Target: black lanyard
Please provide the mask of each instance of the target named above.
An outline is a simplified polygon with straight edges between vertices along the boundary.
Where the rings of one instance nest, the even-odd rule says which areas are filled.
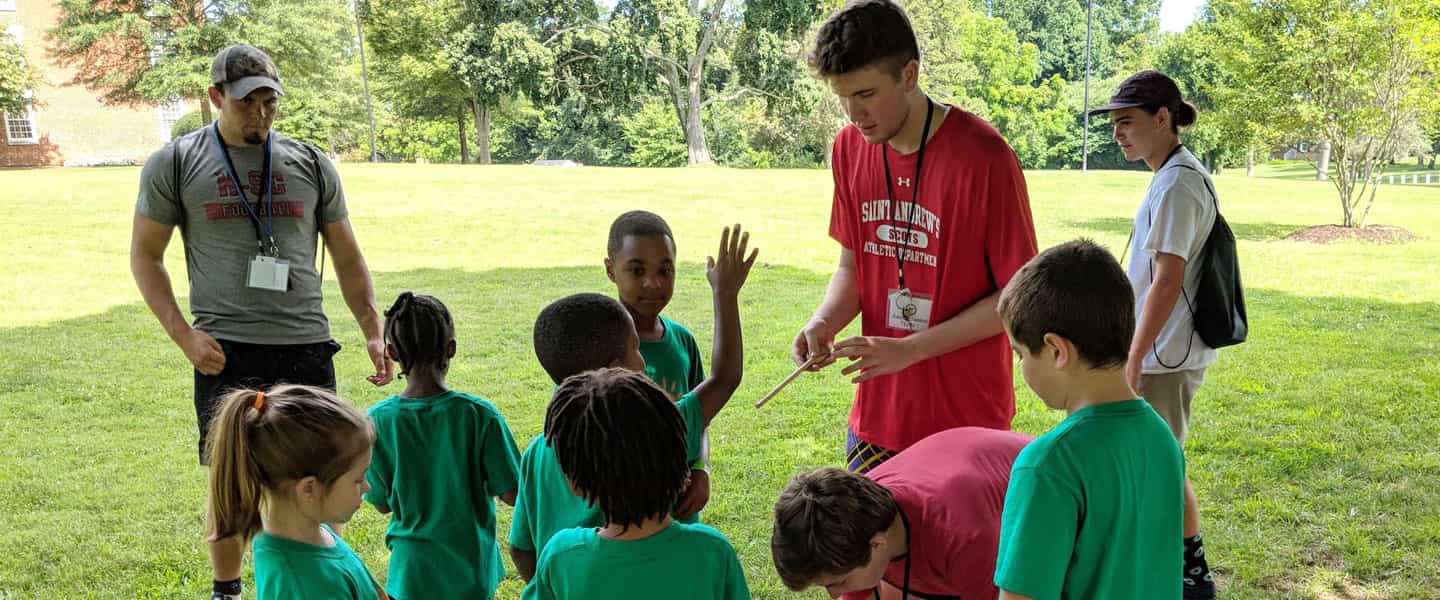
[[[931,126],[933,114],[933,103],[927,96],[926,101],[926,117],[918,151],[914,177],[911,183],[912,191],[911,207],[906,216],[906,228],[902,247],[901,242],[896,242],[897,266],[899,287],[905,290],[904,263],[904,255],[908,250],[919,200],[919,185],[925,149]],[[888,141],[882,145],[882,155],[887,191],[891,204],[891,220],[894,221],[899,204],[894,192],[892,179],[888,161]]]
[[[265,208],[266,220],[262,223],[256,208],[248,201],[234,165],[220,132],[217,119],[214,126],[214,132],[217,146],[226,164],[229,175],[254,226],[257,237],[257,244],[261,254],[268,254],[273,257],[279,257],[279,251],[274,239],[273,212],[272,135],[267,135],[263,157],[264,186],[257,201],[262,200],[266,201]],[[266,240],[270,243],[268,253],[265,244]]]
[[[910,528],[908,520],[903,511],[897,507],[897,511],[902,521],[905,531],[906,547],[905,562],[902,593],[902,600],[908,600],[910,588],[911,570],[911,558],[912,554]],[[871,591],[873,591],[875,600],[881,599],[878,586]]]

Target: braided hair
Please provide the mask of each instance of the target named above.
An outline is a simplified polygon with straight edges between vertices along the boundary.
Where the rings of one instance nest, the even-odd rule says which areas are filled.
[[[553,449],[562,471],[582,497],[602,510],[609,524],[640,527],[647,518],[662,518],[672,511],[685,488],[690,470],[687,458],[686,425],[673,401],[644,374],[619,368],[605,368],[569,377],[558,388],[546,414],[544,430],[547,442]]]
[[[446,306],[435,297],[406,291],[401,294],[384,314],[386,318],[384,336],[395,349],[401,367],[400,376],[408,375],[412,370],[429,368],[441,374],[448,368],[448,345],[455,337],[455,330],[452,318]]]

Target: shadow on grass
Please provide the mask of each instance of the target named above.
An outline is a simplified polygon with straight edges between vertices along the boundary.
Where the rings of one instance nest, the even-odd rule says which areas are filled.
[[[1440,303],[1396,303],[1354,298],[1308,297],[1251,288],[1252,338],[1244,345],[1224,350],[1197,400],[1188,463],[1206,508],[1207,528],[1231,597],[1270,597],[1317,574],[1303,558],[1317,547],[1341,557],[1347,578],[1416,598],[1440,587],[1440,576],[1432,569],[1403,567],[1440,563],[1433,507],[1440,503],[1440,459],[1432,441],[1440,421],[1433,390],[1440,389]],[[0,513],[25,526],[0,530],[0,582],[19,596],[199,597],[210,582],[204,556],[195,549],[203,487],[193,462],[194,427],[188,367],[143,305],[138,302],[59,323],[0,329],[7,358],[0,367]],[[840,440],[853,387],[832,371],[805,377],[762,412],[747,405],[790,371],[788,344],[824,292],[826,276],[790,267],[764,267],[753,272],[742,298],[747,350],[745,384],[712,426],[715,492],[705,518],[735,542],[756,598],[791,598],[775,578],[767,550],[770,504],[794,472],[840,461]],[[375,274],[377,294],[382,307],[404,289],[433,294],[445,301],[456,319],[459,352],[448,378],[456,388],[481,394],[500,407],[522,447],[539,431],[551,384],[536,364],[530,342],[534,316],[550,301],[573,292],[614,290],[598,266],[584,268],[413,271]],[[332,281],[326,288],[327,308],[338,340],[347,347],[336,359],[341,393],[363,407],[401,389],[396,383],[379,391],[362,382],[368,370],[355,327]],[[708,285],[698,264],[683,264],[668,316],[692,328],[708,361],[712,328]],[[367,512],[353,524],[353,545],[371,566],[384,565],[383,520]],[[1024,420],[1016,428],[1036,434],[1038,421]],[[1036,399],[1024,391],[1019,400],[1031,413]]]
[[[1239,223],[1231,221],[1230,226],[1238,240],[1257,242],[1264,242],[1281,240],[1291,233],[1307,227],[1302,225],[1271,223]],[[1131,219],[1120,217],[1103,217],[1081,221],[1070,221],[1069,226],[1088,230],[1098,233],[1129,236],[1133,224]]]

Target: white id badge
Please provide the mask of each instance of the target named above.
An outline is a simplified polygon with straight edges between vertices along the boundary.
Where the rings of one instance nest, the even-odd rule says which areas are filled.
[[[888,295],[888,311],[887,326],[893,329],[917,332],[927,330],[930,324],[932,301],[932,297],[925,295],[915,294],[908,290],[892,289]]]
[[[285,260],[263,255],[256,255],[249,264],[247,285],[252,288],[283,292],[288,290],[288,277],[289,263]]]

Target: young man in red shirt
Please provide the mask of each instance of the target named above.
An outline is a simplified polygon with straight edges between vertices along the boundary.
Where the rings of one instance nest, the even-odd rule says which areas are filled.
[[[819,370],[844,357],[858,387],[849,419],[847,461],[851,471],[864,472],[932,433],[966,425],[1008,430],[1015,411],[1011,356],[995,306],[1000,291],[1016,271],[1038,252],[1023,174],[1013,151],[995,129],[974,114],[933,102],[918,85],[920,58],[915,35],[904,12],[890,0],[853,0],[835,14],[820,28],[809,63],[839,98],[851,122],[835,139],[832,163],[835,189],[829,235],[842,245],[839,264],[819,309],[793,342],[793,360]],[[834,343],[835,335],[859,314],[862,336]]]

